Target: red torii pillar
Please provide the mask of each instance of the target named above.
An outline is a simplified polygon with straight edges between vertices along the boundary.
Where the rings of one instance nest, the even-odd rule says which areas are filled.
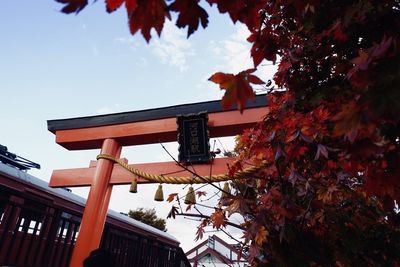
[[[214,101],[132,112],[69,119],[48,121],[48,129],[55,134],[57,143],[69,150],[77,150],[101,148],[101,154],[109,154],[116,158],[120,157],[122,147],[125,146],[176,141],[177,135],[176,116],[180,114],[196,113],[202,111],[208,111],[210,137],[231,136],[240,133],[243,129],[251,127],[267,113],[266,100],[265,95],[259,95],[254,103],[249,103],[248,108],[242,114],[235,110],[221,111],[219,101]],[[81,267],[84,260],[93,250],[99,247],[105,222],[113,184],[129,184],[131,180],[128,175],[121,175],[121,168],[115,168],[119,175],[113,173],[114,163],[105,159],[99,159],[95,167],[84,169],[54,170],[50,182],[51,187],[91,186],[76,244],[72,256],[70,267]],[[149,168],[154,173],[164,173],[174,171],[178,168],[173,162],[163,163],[141,164],[137,169]],[[217,173],[226,173],[226,164],[230,159],[216,159],[213,163],[213,170]],[[209,167],[201,165],[195,169],[201,175],[208,175]],[[188,176],[188,173],[181,173],[180,176]],[[144,180],[139,180],[138,183],[144,183]]]

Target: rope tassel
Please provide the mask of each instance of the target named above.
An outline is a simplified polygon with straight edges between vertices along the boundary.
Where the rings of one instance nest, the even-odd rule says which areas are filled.
[[[225,198],[229,197],[229,195],[231,192],[231,190],[228,182],[225,182],[224,185],[223,190],[221,196],[221,198]]]
[[[132,193],[137,193],[137,178],[135,178],[137,177],[133,178],[130,188],[129,192]]]
[[[188,205],[195,204],[196,204],[196,199],[194,190],[192,186],[190,186],[187,194],[186,195],[184,202],[184,203]]]
[[[162,183],[173,184],[189,184],[187,183],[196,184],[201,184],[213,182],[220,182],[235,179],[239,179],[253,174],[259,171],[268,165],[268,161],[264,161],[258,166],[252,166],[241,171],[236,173],[233,177],[227,174],[221,174],[202,177],[198,176],[192,177],[194,176],[181,177],[167,176],[155,174],[147,173],[133,168],[126,163],[122,160],[107,154],[100,154],[95,158],[100,159],[106,159],[116,163],[123,168],[136,175],[150,182]]]
[[[155,194],[154,200],[157,201],[162,201],[164,200],[164,196],[163,191],[161,183],[158,187],[158,188]]]

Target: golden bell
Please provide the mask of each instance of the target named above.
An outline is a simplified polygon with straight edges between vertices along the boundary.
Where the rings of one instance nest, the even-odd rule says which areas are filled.
[[[188,205],[195,204],[196,204],[196,199],[194,190],[192,186],[190,186],[187,194],[186,195],[184,202],[184,203]]]
[[[161,183],[158,187],[158,188],[155,194],[154,200],[157,201],[163,201],[164,199],[163,191]]]
[[[221,198],[226,198],[230,196],[231,190],[228,182],[225,182],[224,185],[223,190],[221,196]]]
[[[135,177],[132,181],[129,192],[132,193],[137,193],[137,178]]]

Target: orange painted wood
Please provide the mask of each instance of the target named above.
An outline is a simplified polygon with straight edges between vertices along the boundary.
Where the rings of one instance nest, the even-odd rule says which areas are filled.
[[[169,142],[177,140],[177,131],[176,118],[157,119],[155,120],[136,122],[114,125],[76,129],[60,130],[56,131],[56,142],[62,146],[70,150],[76,150],[100,148],[104,139],[111,138],[116,140],[123,146],[157,143],[160,142]],[[232,111],[209,113],[209,127],[210,137],[232,136],[240,133],[243,129],[251,127],[257,122],[261,121],[263,117],[268,111],[268,107],[258,107],[254,108],[245,109],[242,115],[238,110]]]
[[[110,198],[112,190],[112,186],[109,182],[114,164],[108,160],[103,159],[99,159],[96,167],[89,194],[86,204],[79,232],[70,263],[69,267],[74,267],[83,266],[83,261],[90,253],[90,252],[99,247],[106,218]],[[106,139],[103,143],[101,153],[108,154],[119,158],[121,151],[121,147],[119,143],[112,139]]]
[[[89,168],[79,168],[59,170],[54,170],[50,179],[49,186],[54,187],[67,187],[90,186],[92,182],[96,169],[96,162],[91,161]],[[186,177],[192,175],[188,172],[184,170],[174,162],[158,162],[155,163],[129,164],[134,168],[150,173],[159,174],[164,174],[178,171],[182,171],[182,172],[166,175],[166,176]],[[205,176],[210,174],[210,168],[212,168],[212,174],[224,174],[228,172],[228,164],[232,164],[233,158],[215,158],[211,166],[210,164],[192,165],[197,174]],[[110,185],[118,185],[129,184],[132,182],[133,174],[131,174],[126,170],[115,163],[110,180]],[[147,181],[139,178],[138,183],[150,183]]]

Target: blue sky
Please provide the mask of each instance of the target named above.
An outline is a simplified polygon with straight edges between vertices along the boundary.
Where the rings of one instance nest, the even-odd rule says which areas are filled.
[[[129,31],[124,7],[111,14],[106,13],[103,0],[93,3],[77,15],[66,15],[59,12],[62,6],[53,1],[14,0],[3,3],[0,12],[0,109],[0,144],[7,146],[10,151],[41,164],[42,169],[29,172],[48,182],[52,170],[86,166],[100,151],[68,151],[54,143],[54,137],[47,129],[46,120],[137,110],[219,99],[223,96],[218,87],[207,80],[215,71],[236,72],[253,66],[249,54],[249,45],[244,41],[248,34],[245,26],[232,24],[227,15],[219,15],[215,7],[202,3],[209,13],[209,26],[206,30],[200,29],[187,40],[185,31],[177,30],[169,20],[160,39],[154,33],[150,45],[138,34],[132,37]],[[170,207],[168,203],[157,203],[151,200],[157,186],[144,186],[143,194],[130,195],[126,186],[114,187],[110,208],[122,212],[139,207],[156,208],[161,217],[165,217]],[[168,160],[166,153],[157,145],[124,148],[121,154],[132,162],[146,162]],[[181,240],[184,250],[190,249],[193,245],[196,222],[180,219],[168,222],[169,232]],[[265,80],[271,77],[274,67],[267,64],[259,74]],[[226,149],[232,148],[232,140],[220,139]],[[181,187],[167,188],[165,194],[181,191]],[[76,193],[86,196],[88,189],[73,189]],[[176,155],[176,144],[170,143],[166,146]]]

